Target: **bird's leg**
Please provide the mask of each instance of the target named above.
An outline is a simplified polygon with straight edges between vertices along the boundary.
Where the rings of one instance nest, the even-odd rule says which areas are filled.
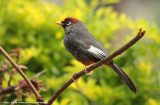
[[[75,79],[75,77],[76,73],[75,72],[72,76],[72,80],[76,82],[80,79],[79,78]]]
[[[84,72],[88,75],[94,74],[93,73],[93,71],[88,72],[86,69],[96,63],[92,63],[94,64],[87,65],[84,70]]]
[[[94,64],[87,65],[84,70],[84,72],[88,75],[94,74],[93,73],[93,71],[88,72],[86,69],[96,63],[92,63]],[[76,73],[74,73],[72,77],[72,80],[76,82],[80,79],[79,78],[75,79],[75,77]]]

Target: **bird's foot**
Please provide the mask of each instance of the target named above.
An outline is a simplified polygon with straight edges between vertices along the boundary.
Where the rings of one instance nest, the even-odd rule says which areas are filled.
[[[72,80],[76,82],[78,82],[79,78],[75,79],[75,75],[78,73],[74,73],[72,77]]]
[[[85,74],[89,75],[93,74],[93,71],[88,72],[87,69],[89,67],[93,65],[95,63],[91,64],[87,66],[86,66],[84,70]]]

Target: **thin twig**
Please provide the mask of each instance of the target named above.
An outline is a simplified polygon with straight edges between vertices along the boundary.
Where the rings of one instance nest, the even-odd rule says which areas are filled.
[[[28,78],[24,73],[19,67],[13,60],[5,50],[0,46],[0,51],[8,60],[13,66],[15,69],[16,67],[16,69],[21,75],[28,84],[32,90],[36,97],[38,102],[43,102],[43,98],[41,96],[35,88]]]
[[[8,68],[8,62],[5,58],[4,64],[1,66],[0,67],[0,73],[7,70]]]
[[[17,84],[13,86],[8,86],[7,88],[3,88],[0,92],[0,96],[3,95],[7,94],[12,93],[15,91],[17,91],[16,88],[19,84]],[[31,80],[36,78],[45,72],[46,72],[46,70],[42,70],[42,71],[38,73],[33,77],[29,80]]]
[[[39,76],[46,72],[46,70],[42,70],[42,71],[38,73],[33,77],[31,79],[37,78]]]
[[[8,62],[5,58],[4,64],[1,66],[0,67],[0,92],[2,92],[3,87],[2,86],[2,82],[4,78],[2,77],[4,77],[4,73],[7,71],[8,67]],[[0,103],[1,101],[3,96],[0,95]]]
[[[134,44],[144,36],[145,32],[146,31],[142,31],[140,28],[140,30],[137,35],[138,36],[136,36],[129,42],[119,49],[112,54],[110,55],[106,58],[102,60],[97,62],[93,65],[86,69],[86,71],[90,72],[91,71],[102,65],[108,61],[121,54],[122,53]],[[73,78],[69,79],[71,80],[67,80],[69,81],[63,85],[53,96],[53,98],[52,96],[50,100],[49,100],[47,105],[51,105],[57,98],[68,86],[74,82]],[[84,70],[83,70],[79,72],[74,75],[74,79],[78,79],[79,78],[85,74]]]
[[[16,63],[17,65],[20,57],[20,47],[19,47],[15,49],[12,49],[11,52],[13,53],[9,54],[12,58],[12,56],[15,57],[16,57]],[[8,82],[8,86],[11,86],[11,81],[15,71],[14,68],[13,68],[9,75],[10,75],[10,77]]]
[[[8,86],[11,86],[11,83],[12,77],[14,73],[12,70],[9,74],[10,76],[8,82]]]
[[[14,92],[16,87],[18,86],[16,85],[12,86],[10,86],[6,88],[3,88],[1,92],[0,91],[0,96],[3,95],[8,94]]]

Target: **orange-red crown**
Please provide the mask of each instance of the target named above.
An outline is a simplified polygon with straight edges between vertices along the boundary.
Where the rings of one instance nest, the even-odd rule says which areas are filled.
[[[68,17],[64,19],[65,20],[61,22],[72,21],[70,22],[75,23],[79,21],[78,19],[72,17]]]
[[[78,19],[72,17],[68,17],[66,18],[62,21],[60,22],[56,22],[56,24],[60,25],[64,25],[65,22],[70,21],[73,23],[75,23],[79,21]]]

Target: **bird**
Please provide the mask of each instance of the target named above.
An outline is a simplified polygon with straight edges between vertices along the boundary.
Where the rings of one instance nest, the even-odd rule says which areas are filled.
[[[71,53],[77,60],[86,66],[86,68],[103,59],[109,56],[109,54],[108,52],[100,41],[99,41],[91,34],[83,23],[83,22],[77,19],[77,18],[72,17],[68,17],[63,20],[64,21],[57,22],[55,23],[62,26],[64,30],[65,33],[64,38],[64,45],[67,51]],[[130,78],[127,75],[117,64],[112,61],[114,60],[111,60],[107,62],[104,64],[112,68],[119,76],[128,86],[132,92],[136,93],[136,88],[134,84]],[[85,73],[87,74],[86,70]]]

